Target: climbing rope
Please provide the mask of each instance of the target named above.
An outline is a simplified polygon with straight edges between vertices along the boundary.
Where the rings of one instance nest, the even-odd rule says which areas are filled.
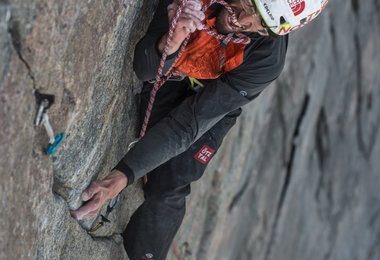
[[[175,64],[181,56],[190,39],[190,35],[188,35],[183,42],[178,53],[178,54],[173,63],[163,77],[163,68],[168,55],[169,47],[172,40],[174,31],[179,18],[185,5],[188,0],[180,0],[180,4],[172,21],[168,32],[168,36],[157,73],[155,79],[154,85],[151,91],[148,105],[142,127],[139,136],[140,139],[145,135],[157,93],[161,86],[172,76],[181,76],[174,68]],[[211,36],[225,43],[232,42],[246,45],[250,43],[250,39],[242,33],[235,34],[237,38],[233,38],[231,34],[227,35],[219,34],[209,27],[206,24],[202,30],[206,32]],[[117,204],[117,203],[112,200],[107,207],[106,215],[101,215],[101,221],[90,229],[89,232],[91,233],[96,231],[106,223],[109,222],[108,216],[113,210]],[[229,5],[224,0],[211,0],[208,5],[203,6],[202,11],[205,12],[212,4],[217,3],[221,4],[225,7],[229,14],[232,14],[233,12]],[[136,140],[128,145],[128,151],[135,145],[138,140]],[[144,179],[144,183],[148,182],[145,174]]]
[[[168,36],[155,80],[154,85],[151,91],[150,96],[149,102],[146,111],[143,123],[139,136],[140,139],[145,135],[151,114],[156,95],[161,86],[172,76],[180,76],[178,72],[174,68],[175,64],[181,56],[190,38],[189,34],[182,44],[177,56],[173,63],[169,69],[163,77],[163,70],[170,44],[172,40],[174,31],[179,18],[185,5],[188,0],[180,0],[180,4],[172,21],[169,29]],[[214,30],[206,25],[202,30],[206,32],[211,36],[221,41],[227,42],[233,42],[238,44],[242,44],[246,45],[250,43],[250,39],[242,33],[235,34],[237,38],[233,38],[230,34],[226,35],[219,34]],[[225,1],[221,0],[211,0],[209,4],[203,6],[202,11],[204,12],[212,5],[216,3],[222,4],[226,9],[230,15],[233,14],[233,11],[229,5]]]

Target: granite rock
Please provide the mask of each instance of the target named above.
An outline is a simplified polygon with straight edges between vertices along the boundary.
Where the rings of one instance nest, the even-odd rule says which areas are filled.
[[[371,31],[380,26],[379,1],[331,1],[325,13],[314,23],[291,35],[285,69],[279,79],[263,92],[261,96],[245,108],[238,124],[234,127],[202,181],[193,185],[192,194],[188,201],[188,213],[178,234],[170,259],[183,259],[318,260],[324,259],[335,260],[371,260],[380,259],[380,197],[378,192],[380,185],[379,141],[380,107],[380,35]]]
[[[380,259],[380,160],[380,142],[379,138],[380,110],[380,35],[374,32],[380,25],[380,1],[331,1],[326,12],[314,23],[291,35],[286,66],[282,75],[253,102],[245,107],[242,115],[213,160],[203,178],[192,186],[192,192],[187,201],[187,214],[172,246],[168,259],[311,260],[375,260]],[[0,173],[2,180],[0,184],[0,259],[127,259],[120,235],[132,213],[142,201],[141,183],[137,183],[122,192],[117,209],[110,214],[110,222],[91,234],[87,231],[99,222],[99,218],[78,222],[70,217],[69,210],[80,206],[79,196],[92,180],[104,177],[126,152],[128,145],[137,135],[138,95],[142,86],[132,71],[132,57],[134,45],[143,36],[158,1],[94,0],[83,1],[17,0],[2,0],[0,4]],[[35,91],[55,95],[55,102],[49,110],[50,121],[56,134],[64,132],[66,136],[56,153],[50,157],[45,154],[48,139],[44,128],[34,125],[37,108]]]

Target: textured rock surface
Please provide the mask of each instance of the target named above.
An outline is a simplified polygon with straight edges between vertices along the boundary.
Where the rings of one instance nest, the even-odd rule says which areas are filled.
[[[380,26],[380,4],[378,0],[362,1],[335,0],[317,23],[294,34],[291,39],[286,68],[282,76],[253,103],[245,108],[245,113],[231,132],[201,182],[193,184],[193,192],[188,201],[188,213],[167,259],[224,259],[293,260],[316,259],[373,260],[380,259],[380,163],[378,159],[380,154],[379,124],[380,120],[380,35],[369,31]],[[144,32],[154,9],[152,1],[114,1],[92,0],[86,1],[10,0],[0,2],[0,173],[0,185],[0,259],[127,259],[118,233],[124,228],[130,214],[141,202],[141,190],[139,183],[125,190],[119,207],[110,217],[112,222],[98,230],[94,239],[83,228],[91,227],[93,220],[78,224],[69,215],[68,210],[79,205],[78,196],[91,180],[106,175],[123,154],[136,133],[136,104],[140,85],[131,68],[133,46]],[[42,152],[47,143],[46,131],[32,124],[37,110],[33,90],[56,95],[55,104],[48,110],[54,130],[66,132],[66,138],[53,158],[49,158]]]
[[[154,8],[152,3],[136,1],[62,1],[20,1],[0,2],[0,25],[1,65],[0,70],[1,126],[0,171],[1,175],[0,194],[2,204],[0,238],[0,259],[91,259],[122,259],[125,253],[120,244],[121,238],[115,235],[110,239],[92,239],[79,224],[69,216],[68,210],[79,206],[78,196],[93,178],[105,176],[126,151],[127,146],[136,134],[136,96],[140,84],[134,76],[131,66],[133,47],[142,34],[150,17],[147,13],[151,13]],[[55,95],[55,103],[49,110],[51,124],[57,133],[64,131],[66,136],[60,148],[53,158],[48,158],[43,152],[48,140],[43,127],[35,127],[33,123],[36,112],[36,102],[32,90]],[[114,221],[98,231],[97,235],[110,236],[121,232],[128,221],[128,217],[141,201],[141,190],[139,184],[122,194],[128,197],[111,217]],[[93,222],[89,221],[80,224],[88,228]]]

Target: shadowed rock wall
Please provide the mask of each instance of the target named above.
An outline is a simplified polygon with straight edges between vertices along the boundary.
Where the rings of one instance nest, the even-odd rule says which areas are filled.
[[[176,253],[169,259],[180,259],[174,255],[187,255],[184,259],[291,260],[358,260],[380,260],[380,196],[378,191],[380,186],[380,128],[380,34],[369,31],[380,26],[380,1],[331,1],[326,12],[313,24],[292,35],[285,69],[279,79],[254,102],[246,107],[240,120],[231,132],[222,149],[210,168],[202,182],[193,185],[193,192],[189,201],[188,213],[173,248]]]
[[[281,77],[254,102],[244,109],[244,114],[231,132],[201,181],[193,185],[186,217],[167,259],[224,259],[293,260],[316,259],[373,260],[380,259],[380,194],[379,130],[380,114],[380,35],[369,31],[380,26],[380,4],[378,0],[358,2],[338,0],[330,3],[328,10],[317,22],[292,35],[285,69]],[[94,220],[78,223],[69,216],[68,210],[79,205],[78,196],[91,180],[106,175],[126,151],[128,143],[136,136],[137,103],[140,84],[133,74],[131,66],[133,47],[145,31],[154,9],[152,1],[98,0],[82,1],[10,0],[0,2],[0,181],[0,259],[126,259],[120,235],[131,213],[142,200],[140,183],[123,191],[121,205],[110,216],[112,222],[99,229],[93,238],[83,229],[91,226]],[[55,95],[55,103],[49,110],[50,119],[56,133],[64,131],[67,135],[57,153],[49,159],[43,152],[48,140],[44,129],[33,125],[36,109],[34,90]]]

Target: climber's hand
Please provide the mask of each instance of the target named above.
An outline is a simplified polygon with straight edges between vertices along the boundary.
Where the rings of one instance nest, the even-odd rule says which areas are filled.
[[[109,200],[117,196],[127,185],[128,181],[126,175],[119,171],[113,170],[109,175],[102,180],[97,180],[92,182],[88,188],[83,192],[81,196],[81,200],[87,202],[78,209],[70,212],[72,217],[79,220],[83,219],[85,217],[91,217],[96,216],[101,209],[104,204]]]
[[[173,33],[173,37],[171,42],[170,42],[168,54],[169,55],[177,51],[181,45],[188,35],[196,30],[201,30],[204,26],[202,21],[205,19],[205,14],[201,11],[202,5],[199,0],[188,0],[183,8],[179,18],[177,22],[176,27]],[[178,1],[172,1],[174,2],[167,7],[168,12],[169,24],[169,28],[179,6]],[[163,53],[168,35],[167,32],[160,40],[158,46],[159,52]]]

